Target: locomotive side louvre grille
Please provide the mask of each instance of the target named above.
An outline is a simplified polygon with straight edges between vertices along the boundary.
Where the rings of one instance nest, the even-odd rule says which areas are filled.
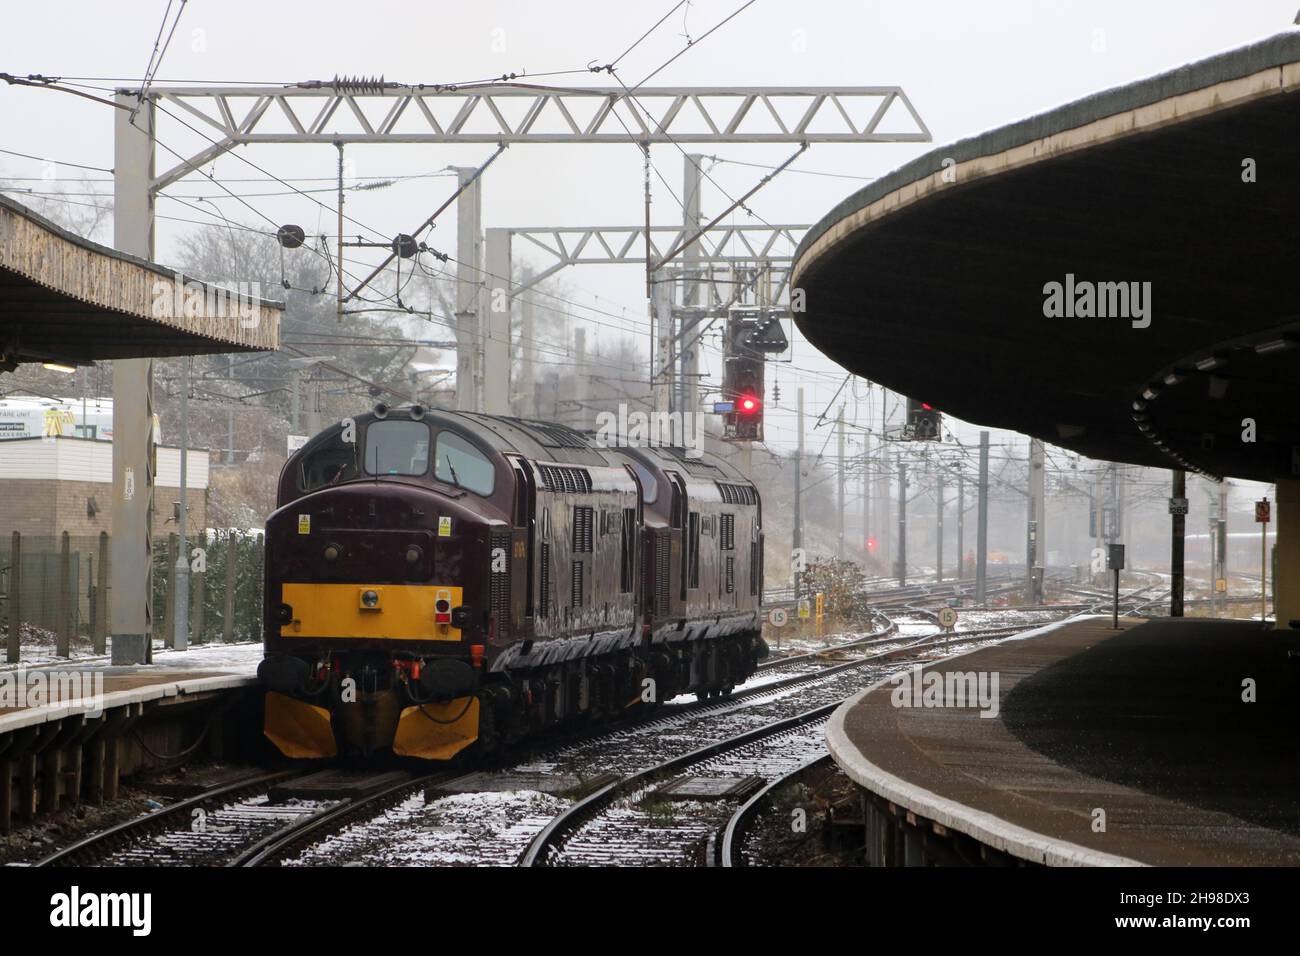
[[[717,465],[703,458],[693,457],[690,451],[683,446],[669,446],[661,449],[684,464],[690,472],[707,474],[709,470],[714,471],[718,469]]]
[[[490,609],[497,622],[498,634],[503,633],[508,629],[510,622],[510,609],[511,581],[509,556],[511,551],[511,535],[507,532],[493,532],[490,537],[490,546],[494,555],[498,548],[507,558],[504,571],[495,571],[490,574]]]
[[[584,586],[584,562],[575,559],[572,563],[571,590],[571,607],[577,608],[583,606]]]
[[[623,509],[621,529],[620,584],[620,592],[629,593],[633,590],[635,564],[634,559],[634,552],[636,539],[635,512],[634,508]]]
[[[697,512],[690,512],[688,521],[689,575],[689,588],[698,588],[700,581],[699,569],[700,565],[699,555],[701,515]]]
[[[573,553],[589,553],[593,551],[594,529],[594,515],[592,506],[575,506],[573,510]]]
[[[735,588],[734,571],[734,565],[735,559],[733,555],[726,558],[726,593],[730,594],[734,592]]]
[[[757,503],[757,497],[755,489],[750,486],[718,481],[716,484],[724,502],[730,504],[743,504],[752,505]]]
[[[750,549],[750,595],[758,595],[758,586],[760,571],[760,548],[758,542],[752,542]]]
[[[538,607],[538,616],[543,617],[548,617],[550,604],[550,585],[551,581],[550,568],[550,545],[544,542],[541,547],[540,562],[540,591]]]
[[[656,545],[655,588],[656,615],[667,615],[669,608],[669,599],[670,559],[668,543],[662,536]]]
[[[590,447],[588,441],[580,434],[563,426],[530,420],[525,422],[543,447],[551,447],[586,448]]]
[[[592,488],[592,481],[589,471],[584,468],[543,464],[537,466],[540,472],[544,486],[549,490],[555,492],[577,493],[590,492]]]
[[[658,614],[658,607],[657,592],[655,588],[654,569],[652,562],[648,560],[643,560],[641,569],[642,581],[642,599],[647,610],[653,613]]]
[[[735,518],[734,514],[722,514],[720,517],[720,546],[722,550],[734,550],[735,546],[735,539],[734,528]]]

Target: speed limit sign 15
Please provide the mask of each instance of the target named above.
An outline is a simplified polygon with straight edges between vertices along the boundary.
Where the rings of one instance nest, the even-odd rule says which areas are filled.
[[[773,626],[779,628],[784,627],[788,621],[788,614],[786,610],[778,607],[771,610],[769,614],[769,623]]]

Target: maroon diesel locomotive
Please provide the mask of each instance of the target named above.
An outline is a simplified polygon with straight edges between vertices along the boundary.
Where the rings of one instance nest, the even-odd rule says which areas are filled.
[[[488,415],[383,405],[316,435],[286,462],[266,530],[265,653],[258,672],[266,688],[264,733],[287,757],[392,754],[445,761],[476,742],[481,749],[580,718],[604,719],[656,705],[684,692],[703,697],[727,693],[750,675],[767,650],[760,635],[763,536],[759,495],[752,483],[718,456],[670,448],[608,448],[562,425]]]

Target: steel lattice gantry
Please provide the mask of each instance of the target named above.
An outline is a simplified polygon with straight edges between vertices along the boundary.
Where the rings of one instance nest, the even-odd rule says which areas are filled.
[[[162,188],[233,146],[258,143],[558,144],[625,143],[673,144],[930,142],[930,133],[901,87],[894,86],[828,87],[653,87],[628,91],[622,87],[552,88],[520,83],[483,84],[456,88],[342,81],[301,84],[289,87],[153,87],[148,95],[161,109],[198,122],[217,137],[209,147],[158,176],[153,186]]]
[[[511,289],[512,295],[527,290],[565,267],[588,264],[644,264],[647,248],[654,261],[660,261],[666,253],[696,234],[684,226],[651,226],[647,243],[646,226],[580,226],[509,228],[502,231],[556,260]],[[702,232],[693,249],[694,261],[712,264],[754,262],[790,263],[795,249],[809,227],[805,225],[746,224],[719,226]]]
[[[767,305],[777,314],[789,317],[789,278],[793,252],[809,227],[805,225],[769,224],[718,225],[708,229],[690,229],[684,226],[650,226],[648,240],[646,226],[564,226],[488,228],[486,239],[489,261],[502,263],[499,269],[488,268],[489,290],[505,290],[509,300],[528,302],[522,295],[556,272],[573,265],[645,265],[648,254],[652,263],[661,261],[666,253],[698,235],[680,261],[661,271],[656,284],[681,287],[681,301],[668,294],[662,295],[666,323],[651,345],[659,354],[655,386],[679,392],[681,409],[695,410],[698,403],[697,371],[698,341],[713,319],[725,316],[731,306],[753,301]],[[501,277],[512,273],[508,266],[516,238],[551,261],[523,281],[506,286]],[[524,351],[516,397],[528,402],[533,384],[532,358]],[[532,338],[530,314],[525,312],[521,334],[525,340]]]

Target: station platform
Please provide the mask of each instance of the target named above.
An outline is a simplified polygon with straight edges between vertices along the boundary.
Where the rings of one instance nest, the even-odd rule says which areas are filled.
[[[237,737],[236,722],[247,717],[240,702],[252,700],[257,685],[256,668],[262,656],[262,645],[200,645],[185,651],[155,651],[155,662],[147,665],[111,665],[108,656],[0,667],[0,835],[9,832],[15,822],[31,822],[35,817],[84,800],[97,805],[116,797],[120,780],[144,768],[165,766],[205,744],[219,757],[228,738]],[[233,709],[237,719],[218,721],[217,716]]]
[[[197,645],[186,651],[156,650],[152,665],[112,665],[106,656],[0,667],[0,733],[80,712],[93,712],[115,706],[190,693],[248,685],[256,682],[256,669],[263,653],[261,643]],[[37,674],[47,676],[42,682],[35,679]]]
[[[893,679],[871,686],[844,704],[827,724],[827,743],[834,761],[863,789],[868,862],[886,865],[1002,864],[1215,866],[1300,865],[1300,634],[1262,629],[1258,622],[1185,619],[1125,620],[1113,631],[1110,618],[1097,615],[1039,629],[1015,639],[944,660],[908,674],[908,687]],[[985,679],[987,706],[958,706],[958,672]],[[909,686],[931,684],[930,673],[944,676],[928,705]]]

